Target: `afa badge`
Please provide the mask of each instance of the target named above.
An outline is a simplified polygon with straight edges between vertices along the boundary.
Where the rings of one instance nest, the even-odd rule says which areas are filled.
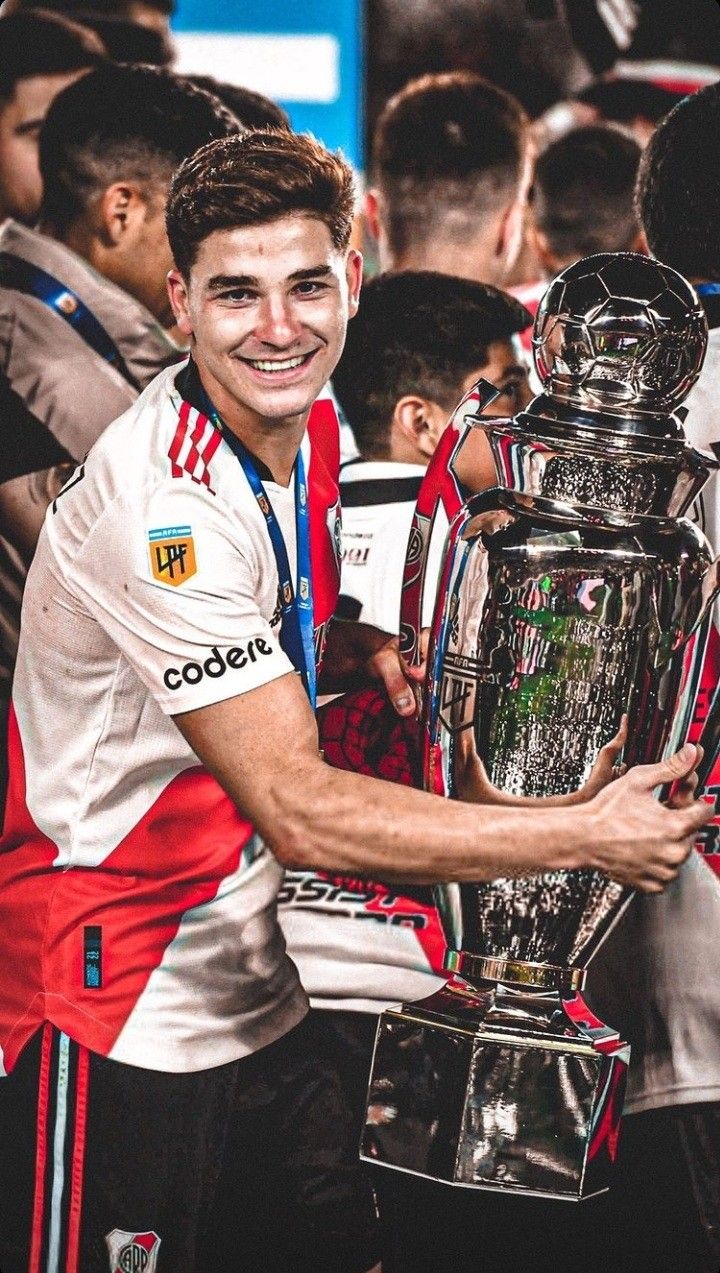
[[[135,1234],[115,1229],[104,1237],[109,1251],[111,1273],[155,1273],[161,1239],[154,1231]]]
[[[152,576],[159,582],[176,588],[186,582],[197,573],[197,568],[194,543],[191,526],[176,526],[148,530],[148,549]]]

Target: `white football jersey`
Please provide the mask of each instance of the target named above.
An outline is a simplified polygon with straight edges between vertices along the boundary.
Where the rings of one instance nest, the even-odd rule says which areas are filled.
[[[267,528],[241,467],[215,426],[179,395],[172,368],[157,378],[127,413],[109,427],[49,510],[26,589],[10,728],[10,785],[0,859],[0,1059],[9,1070],[30,1034],[46,1019],[95,1052],[126,1063],[167,1071],[190,1071],[220,1065],[264,1046],[294,1026],[308,1005],[278,927],[275,901],[283,872],[252,826],[194,755],[171,717],[235,696],[295,671],[279,643],[278,575]],[[338,492],[306,436],[303,449],[308,477],[314,577],[322,538],[334,570],[331,515]],[[296,545],[294,485],[265,484],[294,568]],[[316,625],[329,618],[315,609]]]

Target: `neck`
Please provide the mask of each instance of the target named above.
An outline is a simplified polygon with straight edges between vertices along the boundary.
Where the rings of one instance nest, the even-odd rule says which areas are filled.
[[[427,243],[412,243],[404,252],[389,254],[382,268],[398,271],[433,271],[499,287],[507,273],[505,260],[493,251],[491,242],[483,237],[464,244],[439,238]]]
[[[226,427],[239,439],[248,450],[270,470],[276,483],[286,486],[290,484],[296,459],[304,434],[310,409],[296,416],[270,419],[259,415],[238,402],[213,376],[208,369],[196,360],[196,366],[202,386]]]

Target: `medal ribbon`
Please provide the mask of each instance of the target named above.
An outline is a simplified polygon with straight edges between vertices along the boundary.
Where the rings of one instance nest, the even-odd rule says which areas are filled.
[[[237,436],[226,426],[203,389],[205,413],[220,432],[237,459],[264,518],[275,558],[280,588],[281,620],[280,645],[300,675],[312,707],[316,706],[316,676],[308,494],[302,453],[298,450],[294,469],[297,553],[297,578],[294,586],[286,547],[281,528],[251,454]]]

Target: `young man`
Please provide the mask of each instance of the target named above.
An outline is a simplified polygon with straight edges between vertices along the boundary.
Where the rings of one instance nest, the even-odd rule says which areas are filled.
[[[38,157],[38,139],[41,125],[54,98],[84,73],[101,62],[105,56],[105,46],[95,34],[76,23],[44,11],[19,13],[1,17],[0,36],[0,224],[9,216],[29,226],[36,222],[41,202],[42,188]]]
[[[335,1079],[314,1069],[312,1027],[303,1024],[307,1003],[277,926],[276,897],[284,864],[426,883],[592,865],[652,892],[674,878],[706,816],[705,807],[664,808],[650,794],[657,782],[690,774],[697,755],[691,747],[665,764],[636,769],[576,808],[480,809],[328,768],[320,756],[313,712],[317,658],[337,590],[332,532],[338,492],[305,430],[311,407],[341,353],[347,319],[357,308],[362,260],[348,245],[353,209],[352,173],[313,140],[286,133],[253,133],[212,143],[183,164],[172,184],[166,221],[175,264],[169,283],[174,314],[193,351],[187,368],[165,370],[100,440],[50,509],[28,581],[10,727],[11,777],[0,863],[0,1043],[9,1076],[0,1083],[0,1267],[20,1273],[31,1231],[36,1267],[62,1251],[67,1272],[98,1273],[139,1264],[162,1273],[221,1268],[218,1245],[230,1246],[234,1267],[258,1267],[257,1244],[272,1234],[285,1244],[286,1268],[365,1270],[375,1261],[372,1227]],[[211,1208],[227,1147],[226,1171],[243,1185],[228,1217]]]
[[[381,268],[397,270],[434,270],[502,287],[512,272],[522,246],[524,211],[530,177],[528,120],[517,100],[476,74],[457,72],[415,78],[388,102],[379,119],[374,137],[371,170],[373,184],[366,197],[365,211],[369,227],[377,241]]]
[[[617,128],[603,124],[573,129],[546,147],[537,160],[528,210],[528,236],[543,276],[536,281],[511,290],[534,317],[550,280],[563,269],[582,257],[601,252],[644,251],[645,242],[634,205],[634,195],[641,150],[635,141]],[[522,338],[528,353],[531,348],[531,329]]]
[[[620,1253],[614,1265],[623,1271],[637,1267],[639,1247],[649,1267],[661,1267],[669,1273],[716,1273],[720,1252],[720,1013],[715,966],[720,928],[720,857],[718,816],[703,836],[705,860],[694,854],[668,893],[653,903],[637,898],[590,968],[589,992],[600,1012],[621,1026],[633,1047],[617,1188],[611,1196],[613,1225]],[[708,352],[699,380],[687,399],[686,435],[693,445],[720,456],[717,389],[720,366],[720,243],[717,232],[720,215],[720,85],[714,84],[683,100],[659,126],[642,157],[637,190],[638,210],[651,252],[689,278],[697,287],[710,327]],[[716,553],[720,548],[720,487],[714,474],[700,501],[699,519]],[[704,690],[706,703],[715,691],[720,671],[720,637],[711,631]],[[720,815],[720,773],[717,764],[705,791]]]
[[[492,415],[512,415],[526,405],[530,396],[527,375],[513,337],[530,323],[530,315],[513,298],[490,286],[431,271],[383,274],[364,285],[361,310],[349,329],[343,354],[333,376],[333,388],[356,439],[361,459],[347,463],[341,471],[341,500],[343,511],[342,614],[390,633],[397,633],[403,570],[413,511],[420,482],[450,415],[465,392],[483,375],[500,389],[500,397],[491,404]],[[489,456],[488,484],[494,481],[494,467]]]
[[[602,252],[642,251],[644,238],[634,203],[635,184],[642,152],[639,145],[619,129],[609,126],[595,125],[572,130],[543,151],[536,162],[530,206],[531,236],[547,280],[554,278],[562,270],[582,257]]]

